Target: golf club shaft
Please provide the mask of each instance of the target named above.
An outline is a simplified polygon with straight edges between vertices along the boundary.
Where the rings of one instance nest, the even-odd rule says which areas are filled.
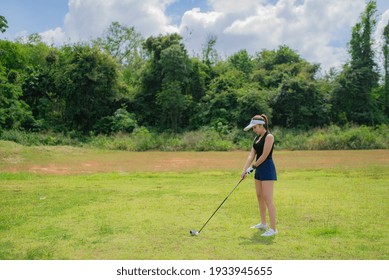
[[[202,230],[212,218],[215,214],[220,208],[228,198],[231,195],[241,182],[242,181],[244,180],[244,177],[240,179],[240,180],[228,195],[217,208],[213,213],[210,218],[209,218],[198,232],[199,234]]]

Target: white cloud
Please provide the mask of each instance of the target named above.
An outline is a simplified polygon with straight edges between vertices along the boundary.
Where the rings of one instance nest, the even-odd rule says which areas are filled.
[[[389,10],[386,10],[379,18],[377,23],[377,27],[375,32],[374,35],[375,40],[374,40],[376,43],[376,48],[381,48],[381,47],[383,43],[383,35],[384,29],[389,22]]]
[[[177,0],[166,0],[162,1],[156,0],[145,0],[141,1],[135,0],[69,0],[68,5],[68,12],[65,16],[63,32],[73,41],[89,40],[101,36],[113,21],[117,21],[123,25],[132,26],[145,37],[162,33],[163,34],[177,32],[178,28],[170,23],[170,18],[164,13],[167,6]]]
[[[384,43],[383,39],[383,35],[384,29],[389,22],[389,10],[387,10],[378,18],[377,27],[374,34],[374,41],[375,43],[374,48],[376,56],[376,60],[378,64],[381,69],[382,72],[383,70],[382,66],[383,64],[383,59],[382,48]]]
[[[351,28],[357,20],[365,5],[364,0],[307,0],[303,1],[289,0],[279,0],[274,5],[266,1],[245,0],[239,1],[227,0],[210,0],[209,2],[214,11],[202,13],[198,10],[193,10],[183,16],[180,32],[183,26],[192,31],[193,36],[188,42],[190,48],[198,49],[200,35],[202,43],[206,42],[204,34],[212,33],[218,36],[218,50],[230,54],[241,49],[246,49],[253,54],[264,49],[274,49],[283,44],[288,45],[309,61],[322,64],[324,69],[334,66],[339,66],[344,63],[347,58],[346,42],[344,38],[351,34]],[[342,41],[342,47],[333,46],[333,42]]]
[[[224,1],[216,0],[208,0],[208,3],[213,10],[227,14],[244,14],[249,12],[256,8],[259,5],[267,4],[265,0],[255,0],[257,1],[249,0],[238,0],[240,1],[232,0],[222,0]]]
[[[189,52],[193,52],[195,54],[200,54],[203,45],[206,41],[206,38],[210,35],[218,35],[222,32],[223,28],[223,24],[225,16],[223,13],[214,11],[203,13],[205,12],[201,12],[200,8],[193,8],[193,9],[184,13],[178,32],[183,36],[185,42]]]
[[[39,34],[42,38],[43,42],[46,42],[47,44],[60,45],[66,42],[67,38],[68,39],[66,35],[60,27],[56,27],[58,28],[48,30]]]
[[[346,45],[351,35],[351,29],[358,19],[365,6],[365,0],[239,0],[208,0],[208,11],[202,11],[198,8],[192,8],[183,14],[179,26],[174,25],[172,20],[167,14],[166,9],[172,3],[185,0],[69,0],[69,10],[65,17],[63,29],[58,28],[41,33],[45,40],[50,40],[62,42],[68,38],[73,41],[88,40],[102,35],[112,21],[117,21],[124,25],[132,26],[146,38],[153,35],[177,32],[181,34],[190,54],[199,54],[209,35],[216,35],[218,39],[216,47],[220,54],[230,55],[242,49],[246,49],[249,53],[253,54],[264,49],[274,49],[285,43],[310,62],[321,63],[324,69],[334,66],[339,66],[346,62],[348,57]]]
[[[15,34],[15,38],[20,38],[18,39],[23,38],[27,38],[30,34],[29,35],[28,31],[24,30],[22,31],[21,31]]]

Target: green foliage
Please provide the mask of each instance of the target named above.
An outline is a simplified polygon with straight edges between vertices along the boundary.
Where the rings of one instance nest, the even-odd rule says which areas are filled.
[[[160,118],[167,118],[166,122],[169,123],[168,127],[170,127],[174,133],[178,131],[178,129],[180,120],[184,110],[186,109],[188,102],[187,97],[182,94],[182,89],[179,81],[164,83],[161,91],[157,93],[156,100],[157,104],[161,106],[162,112],[164,117]]]
[[[242,50],[229,57],[229,61],[233,66],[233,67],[242,72],[248,77],[252,73],[253,67],[253,62],[246,50]]]
[[[130,133],[137,127],[137,123],[135,119],[134,114],[129,113],[125,108],[121,108],[116,110],[112,116],[104,117],[97,121],[92,130],[97,134],[111,134],[121,132]]]
[[[211,128],[204,128],[197,132],[191,132],[183,134],[183,147],[189,150],[200,151],[226,151],[234,149],[234,144],[230,141],[223,135]]]
[[[128,66],[132,66],[136,65],[143,55],[141,46],[144,41],[141,34],[137,33],[134,27],[127,27],[122,25],[118,22],[112,22],[108,29],[107,28],[106,34],[103,38],[99,38],[93,41],[94,45],[106,51],[122,65]]]
[[[190,84],[190,88],[189,90],[191,94],[194,105],[196,105],[204,96],[206,92],[207,84],[208,79],[209,81],[209,76],[207,72],[208,72],[209,68],[207,67],[197,59],[196,58],[192,58],[191,62],[192,66],[192,70],[190,76],[191,77],[189,82]]]
[[[182,38],[179,34],[175,33],[174,34],[166,35],[165,36],[161,35],[154,37],[152,36],[147,39],[143,44],[144,49],[148,52],[152,59],[153,63],[158,63],[160,60],[162,51],[174,45],[179,45],[182,50],[186,49],[185,48],[185,47],[182,42],[181,43]]]
[[[177,132],[179,128],[181,118],[186,107],[187,109],[189,97],[185,95],[185,88],[189,85],[190,61],[185,52],[180,45],[175,44],[165,49],[161,53],[161,58],[159,62],[160,66],[162,79],[160,91],[156,93],[156,103],[161,107],[163,116],[167,116],[167,127],[172,129],[173,132]]]
[[[206,42],[203,47],[202,54],[202,61],[206,64],[208,68],[211,68],[211,66],[216,64],[218,61],[218,54],[216,49],[215,46],[217,42],[217,37],[213,35],[209,35],[206,40]]]
[[[5,32],[8,27],[8,23],[5,17],[0,15],[0,32],[3,33]]]
[[[318,89],[318,84],[313,81],[310,81],[299,76],[287,79],[284,79],[273,102],[273,110],[278,113],[274,115],[273,121],[275,125],[279,125],[285,127],[300,127],[304,128],[321,126],[327,124],[330,118],[330,107],[325,105],[329,103],[324,94]]]
[[[269,71],[270,70],[274,70],[277,65],[288,64],[293,64],[298,63],[302,60],[298,54],[287,46],[286,45],[282,45],[276,51],[266,50],[261,51],[258,55],[256,59],[256,62],[259,67]]]
[[[247,125],[247,121],[251,119],[255,115],[259,112],[266,114],[272,120],[272,109],[270,106],[270,102],[273,98],[276,93],[271,90],[261,90],[255,87],[255,84],[251,84],[237,91],[238,96],[237,103],[238,103],[237,110],[237,121],[238,127],[243,127]]]
[[[19,71],[23,69],[28,63],[27,64],[28,59],[26,50],[27,48],[22,44],[17,42],[13,42],[5,40],[0,40],[0,65],[4,66],[6,70],[17,70]]]
[[[0,66],[0,127],[4,129],[11,129],[18,128],[27,127],[34,122],[31,111],[29,107],[26,103],[19,99],[23,95],[22,90],[20,86],[19,79],[19,75],[17,71],[13,70],[10,71],[6,77],[6,75],[3,67]]]
[[[213,124],[220,121],[227,123],[232,126],[236,126],[238,118],[238,90],[244,86],[245,77],[243,72],[236,69],[231,69],[220,67],[224,63],[219,63],[219,68],[223,70],[210,82],[208,91],[202,100],[201,109],[201,118],[203,122],[203,125]]]
[[[135,150],[138,151],[143,151],[156,149],[157,145],[157,139],[156,135],[153,135],[148,129],[144,127],[139,127],[141,128],[136,129],[132,135],[131,134],[131,139],[134,144]]]
[[[68,68],[64,73],[66,81],[66,87],[63,87],[66,107],[65,108],[64,116],[71,129],[75,129],[85,133],[89,132],[100,119],[112,115],[114,111],[112,106],[119,91],[118,74],[118,67],[114,60],[109,56],[100,52],[96,49],[88,46],[76,45],[72,51],[72,55],[69,62]]]
[[[338,150],[361,149],[388,149],[388,144],[386,139],[385,141],[385,133],[387,133],[388,127],[384,126],[380,126],[375,129],[366,126],[356,127],[352,127],[344,129],[336,126],[331,126],[325,130],[318,130],[308,141],[307,145],[310,150],[332,150],[330,149]]]
[[[29,132],[17,130],[2,130],[0,138],[6,141],[10,141],[26,146],[41,146],[41,145],[45,146],[47,145],[54,146],[58,145],[79,146],[82,144],[81,139],[76,137],[71,137],[71,134],[65,135],[61,133],[50,132],[40,133]]]
[[[253,56],[243,49],[225,58],[219,57],[216,50],[217,37],[209,36],[203,48],[202,58],[189,57],[182,38],[179,34],[152,36],[144,40],[135,29],[113,22],[102,37],[88,43],[64,45],[60,48],[45,45],[39,34],[32,34],[14,41],[0,40],[0,69],[1,74],[0,129],[24,129],[32,131],[54,131],[86,136],[103,134],[130,133],[142,126],[162,134],[185,133],[209,127],[224,136],[238,127],[243,127],[253,115],[264,113],[270,117],[271,126],[310,130],[334,124],[345,126],[354,124],[375,126],[389,123],[389,84],[387,76],[388,36],[389,31],[385,27],[383,49],[385,77],[379,75],[373,47],[373,33],[376,23],[376,1],[369,1],[352,31],[349,49],[351,60],[341,70],[333,69],[323,75],[319,72],[320,66],[307,61],[288,46],[282,45],[273,50],[262,49]],[[174,149],[181,149],[185,144],[174,138]],[[156,147],[170,149],[168,145],[160,145]],[[0,18],[0,22],[6,23],[5,19]],[[384,84],[378,84],[380,77]]]
[[[184,46],[181,42],[181,36],[177,34],[168,35],[148,38],[143,45],[148,54],[151,58],[148,62],[144,70],[142,84],[142,88],[135,96],[134,100],[137,116],[142,124],[155,126],[162,130],[165,129],[178,130],[182,113],[186,109],[188,97],[186,95],[189,84],[189,76],[191,72],[191,65]],[[167,118],[163,118],[162,115],[167,115]]]
[[[389,142],[386,135],[389,133],[389,127],[386,125],[382,125],[375,127],[360,126],[342,127],[332,125],[326,128],[310,130],[310,131],[287,130],[278,128],[272,131],[275,136],[276,142],[276,147],[280,149],[297,150],[342,150],[365,149],[389,149]]]
[[[374,60],[375,54],[373,47],[373,42],[372,38],[376,23],[375,15],[377,11],[375,1],[369,1],[366,6],[365,11],[362,13],[360,22],[355,25],[352,31],[352,37],[350,41],[350,50],[351,58],[350,65],[345,66],[342,73],[339,77],[337,86],[334,92],[334,113],[340,123],[349,122],[360,124],[376,124],[377,120],[375,112],[377,108],[372,96],[373,91],[378,85],[379,75],[377,69],[377,65]]]
[[[0,139],[15,142],[26,146],[45,145],[60,145],[83,146],[102,149],[136,151],[160,150],[165,151],[220,151],[247,150],[251,149],[254,134],[244,132],[240,129],[232,128],[220,121],[209,127],[204,127],[198,130],[185,132],[179,134],[163,133],[151,131],[144,127],[135,127],[131,133],[120,130],[116,133],[84,136],[74,131],[66,134],[53,132],[39,133],[29,133],[17,130],[3,130],[0,135]],[[333,150],[368,149],[389,149],[388,132],[389,134],[389,125],[380,125],[376,127],[358,126],[347,126],[341,127],[332,125],[328,127],[309,130],[288,129],[277,127],[271,130],[275,138],[275,149],[280,150]],[[129,118],[128,113],[123,114]]]
[[[258,107],[257,112],[273,112],[272,124],[284,127],[304,127],[306,128],[320,126],[328,123],[330,119],[331,107],[329,104],[330,99],[325,89],[315,77],[318,70],[318,65],[312,65],[300,58],[297,53],[286,46],[280,46],[278,50],[271,51],[265,50],[258,54],[255,61],[256,69],[253,76],[253,80],[263,87],[269,89],[263,93],[269,93],[264,97],[268,104],[264,104]]]

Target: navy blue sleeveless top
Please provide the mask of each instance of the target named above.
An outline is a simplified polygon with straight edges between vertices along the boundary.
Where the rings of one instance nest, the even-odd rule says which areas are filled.
[[[255,149],[256,153],[256,161],[262,155],[264,147],[265,141],[266,138],[269,133],[268,130],[263,136],[259,142],[257,143],[256,143],[260,137],[260,135],[256,136],[253,143],[253,148]],[[274,142],[271,149],[271,150],[266,160],[268,159],[272,159],[272,155],[274,146]]]

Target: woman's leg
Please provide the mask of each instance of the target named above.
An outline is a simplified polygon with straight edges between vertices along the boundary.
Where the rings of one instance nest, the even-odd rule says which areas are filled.
[[[263,188],[260,180],[255,180],[256,193],[259,207],[260,214],[261,220],[261,222],[264,226],[266,223],[266,203],[264,199],[263,190],[262,190]]]
[[[274,181],[260,181],[260,182],[262,193],[263,200],[265,201],[267,208],[269,212],[270,223],[270,227],[274,230],[276,230],[276,210],[273,197],[274,183]]]

